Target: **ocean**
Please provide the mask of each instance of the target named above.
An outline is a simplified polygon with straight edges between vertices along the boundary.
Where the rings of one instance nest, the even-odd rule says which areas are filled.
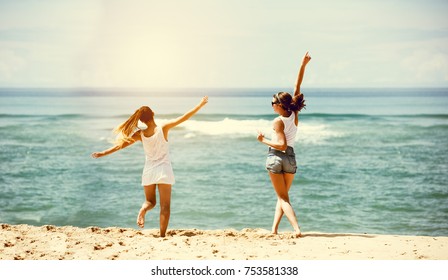
[[[270,135],[272,120],[276,117],[270,105],[273,94],[282,89],[154,89],[150,90],[122,89],[15,89],[2,88],[0,94],[0,223],[37,225],[120,227],[138,228],[135,221],[144,196],[140,183],[144,160],[143,149],[140,142],[105,158],[93,159],[89,154],[109,148],[114,138],[112,129],[126,119],[140,106],[147,105],[153,109],[158,124],[182,114],[197,104],[202,96],[209,95],[209,103],[193,118],[170,132],[169,139],[176,183],[173,187],[170,228],[225,229],[262,228],[270,230],[277,199],[264,166],[267,147],[257,141],[257,130]],[[299,168],[289,195],[302,231],[411,235],[448,236],[448,88],[380,88],[322,89],[304,89],[307,108],[302,110],[295,148]],[[146,228],[159,228],[159,206],[147,214]],[[280,226],[280,232],[293,231],[285,216]]]

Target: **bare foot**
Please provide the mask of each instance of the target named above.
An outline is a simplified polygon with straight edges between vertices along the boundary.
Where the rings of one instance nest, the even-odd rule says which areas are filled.
[[[142,207],[139,212],[137,219],[137,224],[140,228],[144,228],[145,221],[145,217],[147,210],[143,207]]]
[[[145,201],[142,205],[137,218],[137,225],[141,228],[143,228],[145,223],[145,218],[146,212],[152,209],[155,205],[155,203],[152,203],[148,201]]]

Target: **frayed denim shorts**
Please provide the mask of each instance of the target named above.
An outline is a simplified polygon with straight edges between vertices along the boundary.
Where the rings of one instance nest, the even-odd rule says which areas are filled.
[[[293,147],[288,146],[285,152],[278,150],[274,149],[270,147],[268,153],[266,161],[266,169],[270,172],[275,174],[279,174],[288,173],[295,174],[297,169],[296,159]]]

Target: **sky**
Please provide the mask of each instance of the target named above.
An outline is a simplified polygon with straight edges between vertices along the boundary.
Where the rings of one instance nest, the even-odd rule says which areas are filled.
[[[448,0],[318,0],[314,1],[290,0],[167,0],[163,1],[141,0],[0,0],[0,87],[109,87],[170,88],[222,87],[227,88],[293,87],[302,57],[307,50],[313,57],[306,70],[303,87],[448,87]]]

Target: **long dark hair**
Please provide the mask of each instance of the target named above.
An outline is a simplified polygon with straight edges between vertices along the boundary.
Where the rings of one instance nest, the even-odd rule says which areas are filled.
[[[290,111],[299,112],[306,106],[305,102],[304,95],[301,93],[292,97],[289,93],[285,92],[279,92],[273,96],[277,99],[281,106],[286,110]]]

